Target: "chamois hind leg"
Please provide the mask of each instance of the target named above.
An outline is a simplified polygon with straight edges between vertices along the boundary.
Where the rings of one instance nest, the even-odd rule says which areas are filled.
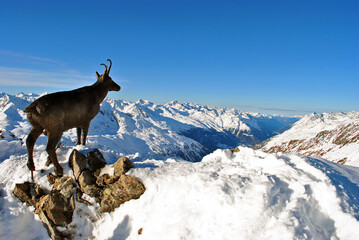
[[[33,151],[35,143],[38,138],[42,133],[43,132],[43,128],[39,126],[36,126],[32,125],[31,129],[28,136],[26,140],[26,144],[28,153],[28,158],[27,167],[32,171],[36,170],[35,169],[35,167],[33,159]]]
[[[60,141],[62,134],[62,132],[58,133],[53,133],[49,132],[48,135],[48,139],[47,143],[46,150],[51,160],[54,165],[54,170],[57,176],[62,176],[63,174],[63,169],[59,163],[55,152],[57,143]]]
[[[81,145],[81,134],[82,130],[79,126],[77,129],[77,141],[76,145]]]
[[[86,145],[86,140],[87,136],[90,123],[89,123],[85,125],[83,129],[83,133],[82,144],[85,145]]]

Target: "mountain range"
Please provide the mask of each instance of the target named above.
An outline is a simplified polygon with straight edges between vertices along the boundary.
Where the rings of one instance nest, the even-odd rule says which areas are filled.
[[[358,166],[358,112],[312,114],[302,117],[271,116],[253,113],[244,113],[234,109],[212,107],[174,101],[160,106],[144,100],[134,102],[107,99],[102,103],[100,113],[91,121],[87,146],[75,146],[76,130],[72,129],[64,133],[56,153],[66,176],[74,176],[73,170],[69,166],[69,158],[74,149],[85,152],[94,148],[99,148],[107,163],[102,172],[113,172],[113,164],[120,156],[126,156],[137,166],[128,173],[146,185],[146,192],[138,199],[127,202],[109,213],[101,213],[95,199],[84,194],[84,198],[92,204],[88,205],[77,201],[71,223],[66,227],[72,231],[74,240],[87,239],[234,239],[358,239],[359,215],[359,168],[347,165]],[[31,175],[26,165],[27,159],[26,147],[24,142],[31,127],[22,110],[40,96],[33,94],[23,94],[11,95],[0,92],[0,239],[49,239],[49,235],[34,211],[16,198],[13,193],[16,184],[31,181]],[[35,166],[34,181],[49,192],[53,188],[47,178],[53,171],[53,165],[47,166],[46,137],[42,134],[35,145],[34,158]]]
[[[175,157],[191,161],[199,161],[205,155],[217,149],[232,148],[242,145],[247,146],[252,146],[275,135],[280,131],[288,127],[299,119],[298,117],[273,116],[254,113],[245,113],[234,109],[206,106],[190,103],[181,103],[176,100],[163,105],[157,105],[145,100],[140,100],[133,102],[122,100],[115,100],[107,98],[103,101],[99,114],[92,120],[89,131],[88,140],[88,146],[98,147],[109,154],[118,153],[129,155],[139,158],[157,157]],[[0,92],[0,128],[2,139],[7,141],[1,148],[0,160],[14,154],[12,145],[23,145],[22,153],[26,152],[23,142],[30,129],[30,125],[23,110],[39,96],[34,94],[23,94],[11,95]],[[61,144],[68,146],[75,145],[76,131],[72,129],[63,133]],[[46,140],[42,135],[37,144],[44,145]]]

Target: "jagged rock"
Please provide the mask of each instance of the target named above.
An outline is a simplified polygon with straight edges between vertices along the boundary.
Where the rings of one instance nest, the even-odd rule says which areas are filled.
[[[101,196],[102,194],[102,190],[96,183],[96,178],[90,170],[86,169],[81,173],[81,174],[78,179],[78,183],[79,183],[81,191],[87,194],[92,197],[95,197],[97,201]]]
[[[81,174],[78,179],[78,182],[81,188],[86,187],[84,186],[92,185],[96,184],[96,177],[92,174],[90,170],[86,169],[81,173]]]
[[[55,180],[52,191],[47,195],[43,197],[36,203],[36,207],[37,211],[45,211],[47,216],[55,225],[60,226],[65,226],[71,222],[74,209],[75,209],[74,192],[75,184],[73,178],[68,176],[64,176]]]
[[[65,227],[68,224],[72,222],[73,213],[75,208],[75,204],[74,191],[75,184],[73,178],[67,176],[63,176],[65,177],[55,179],[54,182],[52,191],[47,195],[43,196],[36,202],[35,211],[39,216],[47,230],[50,237],[54,240],[66,239],[71,239],[71,236],[65,233],[59,231],[56,227],[59,226]]]
[[[42,201],[38,202],[37,207],[35,211],[36,214],[38,214],[49,235],[52,240],[62,240],[66,237],[58,230],[57,230],[56,226],[46,215],[45,211],[41,210],[43,208],[43,204],[47,201],[45,199]],[[48,198],[48,195],[47,195],[43,198]]]
[[[75,194],[78,201],[89,205],[92,204],[81,197],[83,193],[95,198],[100,204],[102,212],[108,212],[112,211],[123,203],[132,199],[137,199],[144,193],[145,189],[144,185],[135,178],[125,174],[130,168],[134,167],[133,163],[126,157],[120,158],[115,164],[115,177],[108,174],[104,174],[100,176],[96,175],[99,170],[104,167],[106,162],[100,152],[96,149],[88,154],[88,158],[75,149],[71,153],[69,163],[72,168],[76,180],[68,176],[59,177],[49,174],[48,179],[53,188],[49,194],[45,195],[44,191],[36,184],[28,182],[21,184],[16,184],[13,194],[29,205],[35,207],[35,213],[38,214],[47,230],[50,237],[55,240],[62,239],[72,239],[71,235],[68,230],[58,230],[57,226],[65,227],[72,222],[73,213],[75,209]],[[76,189],[76,181],[80,187]]]
[[[96,181],[97,185],[102,186],[100,187],[104,187],[117,181],[119,177],[117,176],[111,176],[108,174],[104,174],[100,176],[98,176]]]
[[[46,216],[57,226],[65,226],[71,222],[74,209],[75,209],[75,202],[73,196],[71,198],[67,198],[61,194],[59,190],[54,190],[48,195],[47,195],[39,200],[39,206],[37,203],[37,209],[41,209],[41,210],[46,212]]]
[[[25,183],[16,184],[14,189],[12,193],[22,201],[24,202],[29,206],[34,206],[36,205],[36,201],[42,197],[45,193],[43,189],[37,184],[36,183],[24,182]]]
[[[114,166],[114,172],[115,176],[120,176],[124,174],[130,170],[130,169],[135,167],[133,163],[131,162],[129,158],[125,157],[121,157],[115,162],[113,166]]]
[[[92,150],[94,151],[89,152],[87,156],[88,160],[88,164],[92,172],[96,172],[98,170],[102,168],[106,165],[106,161],[103,156],[101,152],[97,149]]]
[[[81,174],[83,170],[87,168],[87,158],[81,153],[78,150],[74,149],[71,154],[69,158],[69,164],[72,169],[76,180],[78,180],[78,179]]]
[[[233,153],[240,152],[240,150],[237,146],[236,148],[231,149],[232,154]]]
[[[66,198],[71,198],[74,194],[74,189],[76,186],[76,185],[73,178],[68,176],[66,176],[56,179],[53,185],[53,187],[57,190]]]
[[[51,239],[56,240],[71,239],[71,236],[61,232],[57,228],[57,226],[64,226],[68,223],[72,221],[72,215],[73,209],[71,213],[71,211],[61,211],[60,205],[68,205],[67,201],[64,201],[64,197],[57,191],[44,196],[38,201],[36,202],[36,206],[35,213],[38,214],[46,229]],[[55,222],[54,220],[55,217]]]
[[[62,177],[54,180],[54,188],[49,194],[45,195],[45,193],[38,184],[27,182],[20,184],[16,184],[15,188],[13,192],[19,199],[25,202],[30,206],[35,206],[35,213],[38,214],[47,230],[50,237],[54,240],[70,239],[70,236],[59,231],[55,226],[65,226],[72,221],[73,212],[75,208],[75,204],[73,192],[74,182],[71,177]]]
[[[121,183],[127,193],[129,198],[132,199],[137,199],[144,193],[145,189],[144,185],[140,182],[134,177],[129,175],[122,175],[118,181],[116,181]]]
[[[103,167],[105,162],[101,153],[96,149],[88,154],[89,159],[85,157],[85,156],[75,149],[74,149],[70,156],[69,162],[73,170],[74,175],[80,187],[81,191],[96,199],[96,201],[100,201],[102,194],[102,190],[96,183],[96,176],[93,174],[95,173],[86,167],[89,166],[95,171]]]
[[[91,205],[92,205],[91,203],[83,198],[83,191],[82,193],[81,189],[77,188],[76,191],[76,198],[77,202],[83,203],[90,206]]]
[[[144,193],[145,189],[144,185],[135,178],[129,175],[122,175],[115,183],[108,185],[103,192],[103,197],[100,204],[102,212],[110,212],[121,205],[123,203],[132,199],[137,199]]]

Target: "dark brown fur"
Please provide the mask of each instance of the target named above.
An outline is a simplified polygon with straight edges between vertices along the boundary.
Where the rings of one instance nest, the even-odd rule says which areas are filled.
[[[27,165],[31,172],[35,170],[33,159],[33,148],[38,137],[45,131],[48,138],[46,149],[50,159],[54,165],[54,170],[57,175],[62,176],[63,170],[58,162],[55,151],[56,146],[60,140],[64,131],[73,128],[77,128],[77,144],[81,144],[85,145],[89,126],[91,121],[99,112],[101,103],[107,95],[108,91],[118,91],[122,88],[114,82],[109,75],[113,63],[108,59],[110,65],[108,70],[106,64],[100,64],[105,66],[105,72],[101,75],[96,71],[97,82],[92,85],[70,91],[58,92],[46,95],[41,97],[32,103],[24,110],[31,125],[31,129],[26,141],[28,153],[28,161]]]

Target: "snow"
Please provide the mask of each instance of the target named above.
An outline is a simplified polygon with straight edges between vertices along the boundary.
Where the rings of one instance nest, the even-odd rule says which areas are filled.
[[[164,105],[157,105],[145,100],[134,102],[107,99],[101,106],[101,111],[91,124],[87,146],[73,146],[77,133],[73,130],[65,132],[57,156],[66,176],[72,176],[72,171],[68,165],[68,157],[74,148],[84,152],[97,147],[104,155],[108,164],[101,173],[113,173],[112,164],[121,156],[128,156],[137,167],[128,172],[144,183],[146,191],[139,199],[126,202],[111,213],[100,213],[98,204],[88,196],[84,196],[93,206],[77,203],[73,218],[68,227],[76,232],[74,240],[87,239],[236,239],[359,239],[359,168],[332,163],[321,158],[307,157],[299,154],[281,153],[272,154],[246,147],[242,144],[238,147],[239,152],[223,149],[218,149],[195,162],[186,161],[182,159],[204,149],[202,143],[193,138],[184,136],[182,131],[195,128],[201,134],[212,129],[217,133],[206,137],[225,148],[219,132],[233,131],[237,136],[264,137],[292,123],[295,119],[257,114],[242,113],[234,109],[218,108],[174,101]],[[25,116],[21,110],[39,96],[22,94],[13,96],[0,93],[0,100],[0,182],[0,239],[50,239],[38,216],[33,213],[34,209],[21,202],[12,194],[15,184],[30,180],[30,173],[26,166],[27,159],[26,148],[23,143],[30,128]],[[45,167],[47,155],[45,151],[46,137],[41,135],[35,146],[34,157],[36,169],[34,173],[35,181],[45,189],[51,190],[46,174],[53,172],[53,166]],[[334,121],[333,117],[319,117],[315,115],[312,120],[319,122]],[[340,119],[350,122],[351,115],[341,114]],[[343,153],[355,150],[343,148]]]
[[[164,105],[157,105],[145,100],[133,102],[122,100],[105,99],[101,106],[100,112],[91,122],[87,142],[87,146],[100,148],[109,161],[116,161],[120,155],[136,155],[143,160],[149,158],[159,158],[178,157],[185,160],[198,161],[205,155],[218,148],[232,148],[241,144],[252,145],[273,135],[277,130],[298,120],[298,118],[284,117],[273,118],[265,115],[252,115],[228,108],[219,108],[187,103],[171,102]],[[0,92],[0,131],[4,130],[15,135],[18,142],[26,138],[30,130],[30,125],[23,110],[39,96],[32,94],[26,94],[10,95]],[[67,146],[73,146],[77,135],[76,130],[72,129],[64,133],[62,139],[63,144]],[[0,144],[9,145],[7,149],[12,148],[9,139],[0,139]],[[0,162],[14,153],[0,154]],[[36,144],[45,144],[46,138],[41,136]],[[218,141],[208,141],[208,138],[219,139]],[[27,150],[24,145],[21,153]]]
[[[146,184],[146,191],[139,199],[127,202],[113,212],[100,214],[98,204],[88,206],[78,202],[70,228],[76,229],[75,239],[359,239],[359,213],[359,168],[338,165],[327,161],[293,154],[270,154],[244,147],[239,147],[239,152],[233,153],[229,150],[218,150],[206,156],[199,162],[194,163],[182,160],[170,159],[160,161],[153,159],[135,162],[136,168],[128,172]],[[47,233],[33,210],[17,199],[11,193],[16,183],[31,179],[26,165],[26,155],[8,158],[0,164],[1,199],[0,239],[48,239]],[[37,169],[45,169],[44,173],[35,171],[35,181],[50,189],[45,176],[53,169],[45,167],[46,155],[39,151],[35,151]],[[73,148],[65,147],[57,153],[67,176],[72,174],[66,159]],[[86,147],[80,146],[79,151],[87,151]],[[107,166],[104,171],[110,171],[111,167]],[[142,227],[142,235],[137,233]]]
[[[307,115],[294,124],[291,128],[281,134],[273,137],[266,142],[262,149],[265,150],[269,150],[278,147],[290,152],[296,152],[307,155],[319,157],[332,161],[339,162],[344,160],[345,164],[359,167],[359,143],[358,139],[359,135],[359,112],[352,112],[344,113],[340,112],[336,113],[327,113],[317,114],[315,113]]]
[[[295,124],[294,124],[292,128],[292,132],[285,133],[291,136],[287,136],[293,139],[297,139],[310,138],[315,137],[316,134],[321,131],[327,130],[329,131],[338,128],[338,122],[342,125],[346,125],[358,120],[359,118],[359,112],[353,112],[345,113],[339,112],[337,113],[319,113],[321,114],[314,113],[307,115],[301,119]],[[298,129],[296,128],[300,128],[300,130],[294,132],[293,130]]]

